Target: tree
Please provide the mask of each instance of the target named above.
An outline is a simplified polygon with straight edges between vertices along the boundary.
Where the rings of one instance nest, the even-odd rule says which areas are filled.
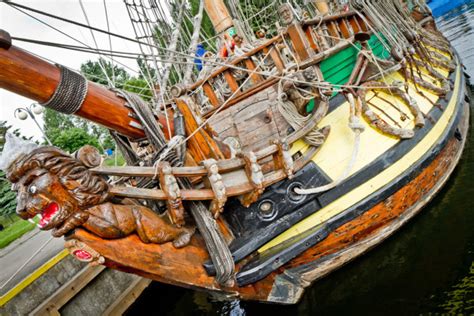
[[[75,152],[80,148],[85,145],[91,145],[97,148],[102,152],[102,150],[97,138],[91,135],[85,130],[78,127],[74,127],[67,130],[61,132],[55,140],[54,145],[63,149],[71,153]]]
[[[44,126],[44,130],[45,134],[51,141],[55,146],[55,140],[61,133],[61,132],[74,127],[73,117],[67,115],[48,108],[46,108],[43,115]]]
[[[93,61],[89,60],[82,64],[81,63],[80,69],[81,73],[89,80],[103,85],[108,85],[109,83],[107,77],[115,83],[117,88],[123,88],[123,84],[131,78],[127,71],[123,68],[112,64],[112,62],[104,60],[101,56],[97,61]]]
[[[11,190],[11,183],[7,180],[4,172],[0,170],[0,216],[10,216],[14,214],[16,210],[16,193]]]

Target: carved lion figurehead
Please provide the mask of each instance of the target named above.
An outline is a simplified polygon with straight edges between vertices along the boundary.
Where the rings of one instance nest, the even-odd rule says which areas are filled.
[[[7,178],[14,184],[13,188],[17,193],[17,214],[24,219],[28,219],[40,214],[41,218],[39,225],[42,230],[48,230],[59,227],[76,212],[104,202],[108,196],[108,185],[104,179],[94,174],[80,161],[54,147],[41,147],[18,159],[10,165],[6,172]]]

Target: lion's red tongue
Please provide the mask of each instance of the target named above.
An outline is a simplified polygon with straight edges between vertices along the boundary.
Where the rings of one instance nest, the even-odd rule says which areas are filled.
[[[51,203],[45,207],[41,215],[42,217],[40,221],[39,220],[39,225],[41,228],[47,225],[52,218],[59,210],[59,206],[57,203],[53,202]]]

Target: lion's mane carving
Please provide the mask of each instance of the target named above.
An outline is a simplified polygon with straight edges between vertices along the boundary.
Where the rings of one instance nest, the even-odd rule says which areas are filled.
[[[74,197],[81,208],[85,208],[102,203],[108,199],[108,184],[103,178],[93,173],[79,161],[55,147],[40,147],[35,150],[10,167],[7,172],[7,178],[13,183],[17,182],[30,171],[34,169],[43,169],[57,176],[62,185],[70,192],[72,197]]]

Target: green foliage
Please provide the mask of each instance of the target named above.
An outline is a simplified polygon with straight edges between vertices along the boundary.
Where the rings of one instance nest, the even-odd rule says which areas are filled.
[[[125,85],[125,90],[138,94],[140,97],[147,101],[151,100],[152,96],[152,93],[149,87],[147,82],[143,79],[133,77],[127,81]]]
[[[112,156],[108,157],[104,160],[103,165],[108,166],[122,166],[126,164],[126,162],[123,156],[120,152],[114,152],[114,153]],[[116,157],[114,156],[117,155]]]
[[[0,151],[2,151],[5,143],[5,135],[7,131],[10,127],[10,126],[5,125],[8,123],[5,121],[0,121]]]
[[[17,217],[14,223],[13,223],[0,232],[0,249],[5,247],[12,242],[34,228],[35,224],[29,222],[24,220],[22,220]]]
[[[204,9],[203,16],[203,18],[201,24],[201,33],[206,35],[207,36],[211,37],[215,36],[215,31],[211,21]],[[199,8],[200,0],[190,0],[191,12],[191,16],[194,16],[198,14]],[[186,18],[186,23],[189,23],[190,29],[192,33],[193,30],[193,23],[187,19]],[[204,47],[208,50],[211,48],[205,43],[203,43]]]
[[[113,65],[111,61],[107,61],[101,57],[100,57],[98,61],[93,61],[89,60],[82,64],[81,63],[80,69],[81,73],[85,75],[88,80],[104,85],[108,85],[107,77],[111,80],[116,83],[116,88],[123,88],[123,83],[130,79],[130,76],[125,69],[116,65]],[[108,75],[103,74],[105,69],[105,73]]]
[[[250,18],[249,22],[252,29],[254,33],[263,27],[267,28],[267,34],[274,36],[277,32],[275,24],[279,16],[272,14],[267,14],[270,12],[276,12],[278,5],[275,1],[267,0],[258,0],[248,1],[240,0],[240,4],[243,10],[245,10],[245,15]],[[274,6],[270,6],[273,2]],[[265,7],[266,11],[262,11]]]
[[[66,115],[48,108],[45,109],[43,116],[44,125],[44,129],[46,136],[50,139],[54,146],[55,140],[61,133],[61,132],[74,127],[75,126],[74,117]]]
[[[45,133],[54,145],[66,151],[73,152],[87,144],[97,147],[102,153],[104,149],[111,148],[115,148],[115,143],[107,129],[92,122],[76,117],[63,114],[47,108],[44,114],[44,127]],[[146,100],[150,100],[152,96],[152,92],[143,76],[135,77],[130,76],[125,69],[109,62],[102,58],[96,61],[89,60],[82,64],[80,69],[87,79],[96,83],[105,85],[109,84],[107,78],[104,74],[104,69],[110,79],[114,78],[114,83],[118,89],[123,89],[137,94]],[[146,62],[142,59],[137,59],[138,67],[144,71],[147,67]],[[151,77],[156,78],[155,70],[148,66]]]
[[[46,109],[44,113],[44,129],[47,136],[51,141],[53,145],[71,153],[83,146],[87,144],[93,145],[102,151],[102,148],[99,143],[99,139],[107,139],[108,143],[110,136],[105,128],[76,117],[65,115],[50,109]]]
[[[0,215],[3,216],[7,215],[14,214],[16,209],[16,193],[11,190],[11,186],[10,182],[6,179],[4,171],[0,171]]]
[[[83,129],[78,127],[74,127],[60,132],[56,138],[54,139],[53,144],[58,147],[71,153],[76,151],[80,148],[85,145],[91,145],[97,148],[102,152],[103,151],[96,137],[90,135],[87,131]]]

